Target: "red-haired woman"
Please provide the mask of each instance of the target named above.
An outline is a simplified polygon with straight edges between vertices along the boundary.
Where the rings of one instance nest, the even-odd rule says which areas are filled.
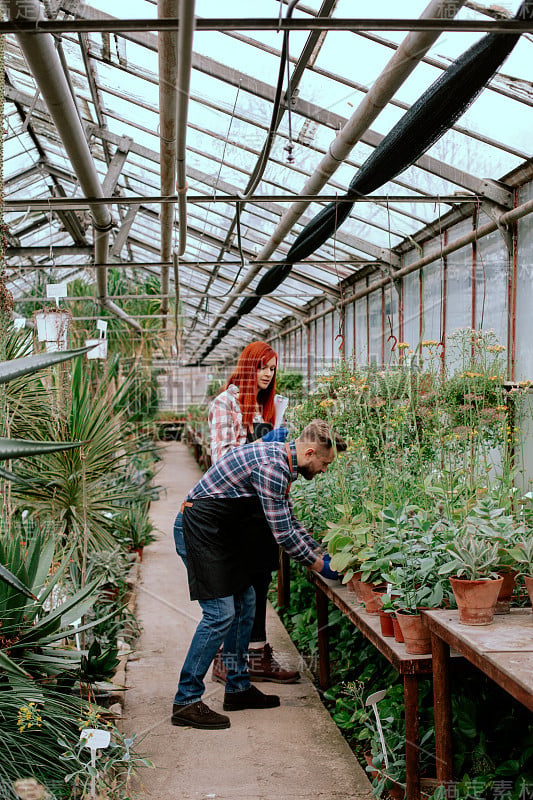
[[[225,388],[212,402],[209,413],[212,464],[230,449],[263,438],[275,438],[279,429],[273,430],[275,419],[275,384],[277,365],[277,354],[266,342],[255,341],[245,347],[240,355],[235,369],[228,380]],[[249,671],[251,681],[270,681],[278,683],[294,683],[300,678],[298,671],[285,669],[277,662],[267,641],[266,626],[267,595],[273,571],[278,568],[279,550],[262,513],[258,511],[254,524],[253,537],[257,544],[257,561],[265,566],[255,574],[253,584],[256,595],[256,610],[249,651]],[[214,661],[213,680],[225,681],[226,672],[220,651]]]

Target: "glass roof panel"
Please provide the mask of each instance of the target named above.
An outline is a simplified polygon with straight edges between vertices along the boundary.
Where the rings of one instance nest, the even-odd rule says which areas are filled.
[[[502,68],[502,72],[482,94],[457,124],[457,130],[449,132],[429,151],[431,171],[414,166],[374,192],[390,201],[356,203],[342,228],[310,257],[315,263],[298,264],[272,297],[266,297],[223,342],[219,352],[224,352],[250,330],[260,331],[321,295],[321,287],[338,288],[339,280],[356,272],[360,262],[368,264],[448,210],[438,197],[464,190],[462,178],[452,170],[464,170],[467,187],[481,177],[501,178],[531,153],[531,36],[524,35]],[[189,194],[233,194],[244,189],[268,135],[274,86],[277,80],[282,34],[275,31],[242,31],[231,37],[222,32],[194,33],[195,65],[213,71],[212,76],[196,67],[191,74],[187,162]],[[118,180],[116,192],[141,198],[142,208],[136,213],[122,257],[158,262],[161,237],[160,206],[142,198],[159,192],[159,107],[157,33],[104,35],[97,33],[62,35],[62,46],[83,121],[106,127],[110,135],[130,136],[134,142]],[[334,32],[321,37],[311,59],[317,68],[303,71],[291,117],[284,111],[265,172],[255,194],[297,194],[316,169],[344,121],[352,115],[363,97],[362,88],[373,85],[407,32],[401,31]],[[220,267],[180,264],[180,275],[191,318],[200,306],[202,319],[191,333],[191,346],[198,346],[235,285],[246,273],[254,256],[263,249],[290,203],[263,202],[241,205],[241,244],[246,263],[240,267],[234,202],[187,203],[188,229],[185,259],[212,264],[222,257]],[[55,182],[70,196],[82,196],[74,170],[13,36],[6,39],[7,74],[25,113],[33,106],[28,132],[8,97],[6,108],[8,131],[4,151],[7,198],[48,197]],[[437,39],[426,59],[396,91],[393,104],[387,105],[320,192],[324,195],[342,194],[377,142],[398,122],[405,110],[461,52],[484,34],[443,33]],[[23,245],[59,246],[73,244],[56,213],[19,211],[5,215],[13,233],[20,232]],[[396,0],[379,0],[371,8],[360,0],[338,0],[334,16],[419,17],[428,0],[404,0],[400,8]],[[117,13],[128,18],[157,16],[156,0],[129,0],[110,9],[108,0],[96,0],[91,4],[107,17]],[[97,135],[89,139],[99,180],[103,182],[117,142],[106,143]],[[269,260],[279,261],[307,222],[325,205],[314,201],[285,237]],[[278,18],[279,0],[255,0],[253,15]],[[290,34],[290,55],[295,63],[309,37],[308,30]],[[198,16],[222,16],[220,0],[196,0]],[[251,7],[240,0],[227,0],[222,15],[248,17]],[[79,41],[86,42],[97,91],[92,93]],[[317,12],[322,2],[313,0],[294,10],[295,17]],[[92,257],[75,251],[54,261],[72,264]],[[465,7],[459,17],[490,22],[490,17]],[[112,215],[118,226],[131,207],[112,205]],[[43,159],[58,177],[39,171],[23,173]],[[289,165],[285,149],[290,131],[294,145],[294,161]],[[17,291],[24,291],[31,271],[16,279]],[[412,196],[412,203],[394,202],[397,195]],[[422,195],[435,197],[434,203],[416,203]],[[86,227],[89,210],[76,214]],[[264,266],[252,282],[253,287],[267,270]],[[227,320],[235,311],[234,304],[222,316]],[[177,206],[173,238],[177,243]],[[134,148],[147,148],[148,159]],[[51,254],[37,257],[46,264]]]

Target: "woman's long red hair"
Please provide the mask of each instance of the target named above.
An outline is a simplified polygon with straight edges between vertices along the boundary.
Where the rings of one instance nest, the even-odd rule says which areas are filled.
[[[275,413],[274,401],[277,364],[277,354],[267,343],[260,341],[255,341],[246,346],[239,357],[237,364],[226,385],[225,390],[231,383],[239,388],[239,403],[243,418],[243,426],[248,429],[252,425],[256,404],[262,405],[262,414],[264,421],[274,425]],[[276,358],[276,368],[268,388],[264,390],[257,390],[257,371],[268,363],[273,357]]]

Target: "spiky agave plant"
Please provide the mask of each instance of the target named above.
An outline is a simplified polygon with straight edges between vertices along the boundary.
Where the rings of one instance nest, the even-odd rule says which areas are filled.
[[[0,384],[5,384],[11,381],[34,373],[38,371],[84,354],[89,348],[85,347],[73,350],[54,353],[46,353],[18,358],[0,363]],[[8,460],[21,457],[47,453],[79,447],[82,442],[68,442],[46,441],[23,439],[15,439],[0,437],[0,461]],[[16,475],[0,467],[0,475],[6,479],[17,480]]]

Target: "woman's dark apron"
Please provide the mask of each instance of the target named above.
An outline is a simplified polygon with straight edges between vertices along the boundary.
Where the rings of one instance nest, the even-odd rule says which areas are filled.
[[[183,530],[187,556],[187,568],[191,600],[203,600],[233,595],[241,592],[252,584],[255,574],[266,569],[277,569],[279,561],[279,547],[266,520],[259,498],[255,496],[247,498],[196,498],[183,505]],[[292,456],[286,443],[290,467],[292,473]]]

